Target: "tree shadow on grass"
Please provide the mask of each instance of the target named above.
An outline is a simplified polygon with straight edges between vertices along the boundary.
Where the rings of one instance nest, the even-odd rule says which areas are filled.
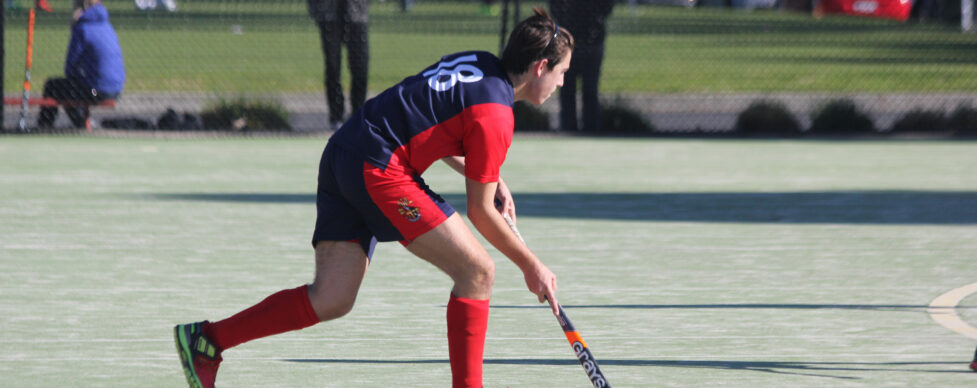
[[[977,224],[977,191],[872,190],[851,190],[845,191],[789,192],[630,193],[605,193],[583,192],[557,193],[525,193],[514,195],[520,216],[557,218],[681,222],[787,223],[894,224],[922,224],[955,225]],[[181,201],[207,201],[253,203],[315,203],[315,194],[269,193],[160,193],[143,196],[144,198]],[[462,213],[465,208],[464,194],[448,194],[442,196]]]

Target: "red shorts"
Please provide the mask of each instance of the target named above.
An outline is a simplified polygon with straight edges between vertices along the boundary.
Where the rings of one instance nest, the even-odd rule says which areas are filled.
[[[319,241],[359,241],[367,255],[372,257],[372,251],[376,241],[400,241],[405,245],[439,225],[456,212],[451,206],[425,184],[422,178],[409,170],[395,167],[397,155],[393,156],[389,167],[383,170],[366,162],[355,153],[329,142],[324,152],[320,163],[317,196],[317,217],[313,240],[313,246]]]

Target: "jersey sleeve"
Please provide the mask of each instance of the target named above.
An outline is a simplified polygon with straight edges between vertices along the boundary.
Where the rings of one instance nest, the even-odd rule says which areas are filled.
[[[64,71],[66,76],[71,77],[82,78],[82,74],[79,73],[80,67],[81,57],[84,50],[84,31],[81,26],[75,25],[72,29],[64,66]]]
[[[513,112],[510,106],[496,103],[485,103],[472,106],[468,108],[465,123],[463,142],[463,149],[465,153],[465,176],[481,183],[498,182],[500,170],[512,141],[514,122]]]

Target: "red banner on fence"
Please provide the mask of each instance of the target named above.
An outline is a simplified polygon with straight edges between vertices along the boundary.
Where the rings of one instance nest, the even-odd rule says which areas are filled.
[[[905,21],[909,18],[912,7],[912,0],[820,0],[819,9],[825,13],[837,13],[861,16],[893,19]]]

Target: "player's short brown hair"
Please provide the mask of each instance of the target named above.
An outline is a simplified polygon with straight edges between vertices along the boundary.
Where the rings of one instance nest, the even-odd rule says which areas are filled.
[[[532,62],[542,59],[548,59],[548,69],[553,69],[564,56],[574,48],[574,40],[571,34],[565,29],[561,27],[542,9],[537,7],[534,11],[534,15],[524,20],[515,26],[502,53],[501,60],[503,66],[506,71],[513,74],[519,74],[524,73]]]

